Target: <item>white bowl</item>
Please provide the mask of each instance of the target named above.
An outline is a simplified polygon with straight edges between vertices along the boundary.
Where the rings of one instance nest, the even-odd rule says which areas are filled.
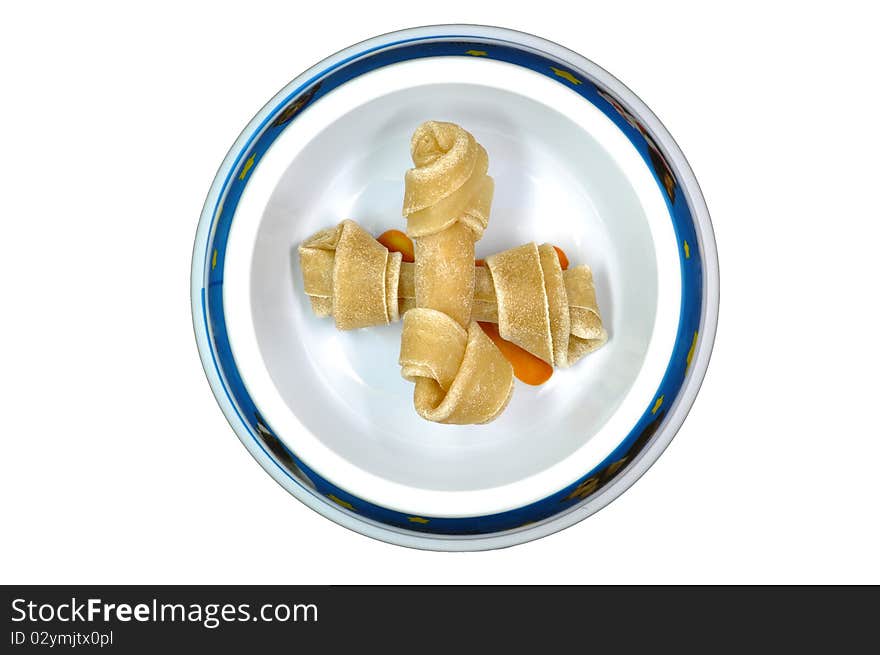
[[[388,34],[341,51],[294,80],[254,118],[225,159],[206,202],[196,240],[193,264],[193,307],[197,339],[208,377],[223,409],[242,441],[267,471],[301,500],[340,524],[392,543],[445,550],[485,549],[523,542],[565,527],[611,502],[653,462],[678,429],[706,370],[717,318],[717,260],[708,212],[684,158],[654,115],[623,85],[583,57],[536,37],[494,27],[438,26]],[[591,265],[609,341],[604,347],[537,388],[518,383],[509,407],[498,420],[483,426],[444,426],[423,421],[412,409],[412,386],[398,374],[399,324],[344,333],[313,315],[303,289],[295,248],[306,236],[351,217],[373,233],[406,226],[400,214],[411,131],[426,119],[451,120],[467,128],[487,149],[496,188],[491,220],[477,251],[479,257],[530,241],[559,244],[572,262]]]

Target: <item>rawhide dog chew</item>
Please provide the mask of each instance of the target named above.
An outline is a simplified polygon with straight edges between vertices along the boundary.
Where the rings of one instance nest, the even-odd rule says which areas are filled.
[[[417,127],[411,141],[411,153],[414,167],[406,172],[403,214],[407,219],[407,234],[414,240],[415,260],[414,276],[415,308],[404,313],[399,362],[402,375],[415,383],[414,404],[419,416],[435,422],[461,424],[487,423],[497,417],[508,404],[513,388],[513,368],[471,316],[474,293],[474,245],[487,225],[494,185],[488,174],[488,155],[469,132],[452,123],[429,121]]]
[[[604,344],[607,338],[597,304],[591,269],[584,265],[562,271],[553,246],[525,244],[487,258],[487,266],[474,267],[474,286],[471,318],[476,321],[499,323],[499,331],[503,337],[557,367],[570,366],[583,356]],[[304,286],[317,316],[334,316],[340,329],[388,324],[416,306],[415,278],[416,264],[399,261],[392,252],[384,264],[377,250],[368,244],[371,236],[353,221],[345,221],[336,227],[322,231],[304,241],[299,250]],[[337,274],[361,278],[349,282],[334,279]],[[344,296],[334,297],[334,289],[344,290]],[[338,238],[345,231],[346,239]],[[397,293],[397,304],[392,298]]]

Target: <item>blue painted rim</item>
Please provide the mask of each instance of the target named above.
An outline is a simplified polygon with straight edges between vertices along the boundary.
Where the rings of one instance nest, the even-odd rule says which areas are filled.
[[[546,53],[533,51],[512,41],[488,37],[436,34],[398,40],[366,49],[327,66],[277,102],[237,152],[217,198],[205,252],[203,284],[200,295],[201,313],[211,360],[225,395],[240,422],[257,446],[281,473],[300,487],[348,512],[386,525],[429,535],[487,535],[543,521],[586,501],[628,469],[656,433],[681,390],[696,347],[703,300],[703,267],[693,214],[669,161],[669,156],[619,98],[590,77]],[[323,478],[287,447],[261,415],[242,380],[230,349],[223,307],[223,277],[226,243],[239,199],[263,154],[312,102],[359,75],[405,60],[445,56],[490,58],[528,68],[572,89],[610,118],[636,148],[655,179],[666,202],[679,246],[683,301],[672,356],[652,402],[630,432],[600,464],[569,485],[542,500],[512,510],[484,516],[453,518],[410,515],[368,502]]]

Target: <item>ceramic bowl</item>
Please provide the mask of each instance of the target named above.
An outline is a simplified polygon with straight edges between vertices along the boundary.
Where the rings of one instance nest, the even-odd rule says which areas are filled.
[[[494,27],[450,25],[411,29],[376,37],[333,55],[297,77],[257,114],[228,153],[208,194],[195,241],[192,275],[192,303],[196,338],[208,380],[226,417],[247,449],[278,482],[304,503],[341,525],[390,543],[438,550],[476,550],[514,545],[554,532],[592,514],[623,492],[657,459],[684,420],[707,368],[718,312],[718,267],[711,223],[696,180],[676,144],[651,111],[619,81],[584,57],[539,37]],[[373,233],[406,226],[401,215],[404,172],[410,167],[409,138],[416,125],[429,118],[462,124],[487,148],[496,188],[490,223],[476,250],[479,257],[531,241],[561,245],[573,264],[588,263],[593,269],[598,301],[609,336],[607,345],[535,388],[518,382],[507,411],[496,421],[482,426],[445,426],[423,421],[412,409],[412,385],[401,378],[397,362],[401,324],[344,332],[313,315],[303,290],[296,247],[305,237],[349,217]]]

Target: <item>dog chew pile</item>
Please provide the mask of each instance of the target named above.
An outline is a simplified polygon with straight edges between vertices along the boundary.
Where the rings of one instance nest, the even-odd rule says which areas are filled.
[[[414,383],[414,405],[418,414],[429,421],[454,424],[479,424],[491,421],[505,409],[513,390],[513,367],[476,321],[497,323],[499,335],[553,366],[567,367],[608,340],[597,306],[591,271],[586,265],[563,271],[554,246],[530,243],[487,257],[485,266],[475,266],[474,249],[488,224],[494,185],[488,174],[488,154],[472,135],[453,123],[428,121],[417,128],[410,143],[414,167],[406,172],[403,213],[407,220],[407,233],[414,243],[414,263],[403,262],[400,252],[391,252],[350,219],[314,235],[300,244],[299,253],[305,291],[317,316],[333,316],[337,328],[345,330],[391,323],[403,317],[399,363],[403,377]]]
[[[598,308],[591,270],[584,264],[562,271],[552,246],[527,244],[486,258],[492,267],[476,266],[471,319],[476,321],[498,323],[501,336],[556,367],[568,367],[605,343],[607,337]],[[334,316],[338,330],[384,325],[395,321],[415,306],[415,263],[396,263],[391,252],[387,263],[373,252],[376,248],[360,246],[376,240],[354,221],[346,220],[334,228],[322,231],[304,241],[299,250],[304,286],[316,316]],[[336,236],[343,231],[357,233],[356,237],[340,239]],[[337,286],[345,290],[345,297],[334,294]],[[399,278],[393,278],[393,270],[399,270]],[[367,298],[373,298],[372,305],[363,302]],[[349,271],[358,271],[360,275],[352,276]],[[390,300],[397,293],[397,304]]]

